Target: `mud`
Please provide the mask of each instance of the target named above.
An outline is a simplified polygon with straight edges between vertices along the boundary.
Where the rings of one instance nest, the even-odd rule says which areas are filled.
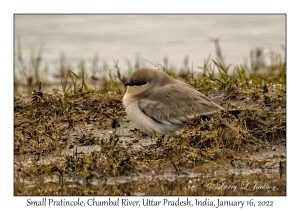
[[[162,136],[157,135],[147,136],[133,127],[125,112],[122,103],[122,95],[110,93],[90,92],[86,93],[81,92],[68,96],[62,94],[37,91],[33,92],[31,100],[15,95],[14,116],[14,195],[21,195],[286,195],[286,91],[284,85],[270,85],[263,88],[249,84],[242,87],[228,86],[204,93],[214,101],[229,110],[239,110],[239,114],[235,116],[226,111],[206,119],[201,118],[192,120],[181,130],[173,134]],[[248,183],[247,188],[241,187]]]

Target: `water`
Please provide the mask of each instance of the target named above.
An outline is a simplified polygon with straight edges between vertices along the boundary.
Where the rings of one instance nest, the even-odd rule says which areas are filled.
[[[43,44],[43,63],[48,64],[51,72],[59,67],[59,53],[64,53],[70,65],[76,68],[79,62],[84,59],[88,65],[97,52],[100,59],[100,66],[107,62],[109,67],[113,68],[113,61],[118,59],[122,69],[127,69],[126,58],[133,64],[137,56],[147,59],[156,64],[162,63],[165,56],[169,58],[169,66],[182,67],[185,55],[189,55],[189,66],[195,69],[199,66],[203,66],[203,60],[211,54],[211,58],[216,58],[214,45],[209,38],[220,38],[220,44],[227,64],[241,64],[249,61],[249,52],[256,47],[261,47],[265,49],[268,55],[279,53],[283,59],[285,55],[281,45],[285,46],[286,32],[286,15],[280,15],[15,15],[15,38],[20,37],[24,56],[28,61],[32,51],[37,52]],[[151,66],[148,62],[147,66]]]

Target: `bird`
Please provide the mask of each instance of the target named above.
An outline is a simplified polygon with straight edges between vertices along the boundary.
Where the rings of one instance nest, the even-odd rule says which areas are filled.
[[[130,75],[129,80],[124,84],[127,88],[122,100],[127,114],[133,123],[139,130],[148,135],[152,135],[154,131],[155,133],[163,135],[174,132],[183,128],[186,123],[197,116],[205,115],[209,115],[224,109],[188,84],[173,78],[166,73],[162,71],[154,69],[143,68],[135,71]]]

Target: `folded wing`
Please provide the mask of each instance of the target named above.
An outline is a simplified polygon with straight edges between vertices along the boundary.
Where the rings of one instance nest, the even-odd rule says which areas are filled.
[[[159,122],[167,125],[178,124],[182,124],[195,117],[199,115],[206,115],[214,113],[222,108],[217,105],[201,93],[189,86],[182,82],[180,90],[176,88],[176,85],[172,84],[164,86],[162,88],[154,90],[152,93],[145,98],[140,99],[138,105],[141,111],[151,118]]]

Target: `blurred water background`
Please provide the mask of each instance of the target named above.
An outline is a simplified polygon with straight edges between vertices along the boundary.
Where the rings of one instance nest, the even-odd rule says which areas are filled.
[[[116,62],[121,73],[127,77],[132,70],[144,67],[151,67],[160,64],[165,68],[180,71],[191,70],[201,72],[206,60],[220,58],[225,65],[244,65],[248,69],[257,69],[279,65],[285,62],[286,22],[286,15],[282,14],[256,15],[202,15],[198,14],[174,15],[140,15],[116,15],[59,15],[55,14],[47,15],[37,14],[33,15],[17,14],[14,16],[15,52],[15,91],[23,87],[29,87],[29,91],[41,81],[44,85],[57,86],[61,85],[61,78],[65,77],[69,69],[74,72],[87,72],[84,77],[93,77],[95,84],[99,84],[99,78],[105,77],[109,80],[112,75],[117,75],[115,66]]]
[[[281,45],[285,45],[285,19],[286,15],[15,15],[15,40],[20,39],[24,56],[28,60],[32,51],[37,52],[43,44],[42,56],[44,62],[49,64],[49,69],[54,69],[59,60],[59,53],[64,53],[70,64],[76,64],[81,60],[91,60],[97,52],[101,62],[107,62],[110,66],[117,58],[122,67],[126,69],[126,59],[132,61],[138,56],[147,59],[156,64],[163,62],[163,58],[167,56],[170,64],[177,67],[182,66],[184,57],[189,55],[189,61],[193,63],[194,67],[201,66],[204,58],[215,54],[215,47],[210,38],[219,38],[223,54],[228,64],[240,64],[246,62],[249,57],[249,52],[256,47],[260,47],[270,52],[270,57],[272,52],[284,54]]]

